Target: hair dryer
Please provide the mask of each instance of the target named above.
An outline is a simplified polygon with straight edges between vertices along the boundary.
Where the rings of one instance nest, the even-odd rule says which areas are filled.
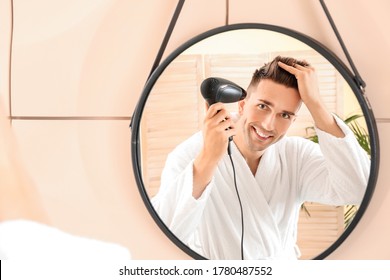
[[[219,102],[226,103],[233,103],[241,100],[245,98],[247,94],[245,90],[236,84],[228,80],[221,78],[215,77],[211,77],[204,80],[201,85],[200,90],[201,88],[201,93],[203,97],[209,105]],[[231,152],[230,147],[230,143],[233,139],[231,135],[229,138],[228,153],[230,156]]]
[[[236,102],[245,98],[246,96],[246,91],[242,88],[236,84],[228,80],[221,78],[215,77],[211,77],[204,80],[201,85],[200,90],[201,88],[201,93],[203,97],[209,105],[219,102],[226,103],[231,103]]]

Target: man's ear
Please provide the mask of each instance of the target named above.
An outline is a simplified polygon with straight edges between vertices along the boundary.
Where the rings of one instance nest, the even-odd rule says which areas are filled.
[[[204,103],[205,108],[205,112],[207,112],[210,106],[207,102],[206,100]]]
[[[244,100],[240,100],[238,103],[238,111],[239,115],[242,115],[243,113],[244,108],[246,101],[246,99],[242,99]]]

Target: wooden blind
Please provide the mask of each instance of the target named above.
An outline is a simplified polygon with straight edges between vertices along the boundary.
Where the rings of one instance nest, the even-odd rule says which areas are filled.
[[[144,183],[150,196],[155,195],[158,190],[160,183],[160,176],[168,153],[181,142],[200,129],[203,104],[199,98],[199,89],[202,75],[201,56],[186,55],[178,58],[168,66],[160,77],[150,93],[142,116],[141,125],[141,136],[142,166]]]
[[[342,233],[344,229],[344,207],[330,206],[307,202],[305,206],[308,212],[301,210],[298,226],[298,231],[297,244],[301,252],[301,256],[300,259],[311,259],[321,253],[332,245]]]

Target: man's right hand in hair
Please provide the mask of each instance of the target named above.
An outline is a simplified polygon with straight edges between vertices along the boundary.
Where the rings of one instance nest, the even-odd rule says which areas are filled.
[[[211,180],[218,163],[227,152],[227,149],[229,141],[229,137],[235,135],[235,125],[230,114],[223,103],[215,103],[208,108],[203,124],[203,146],[199,154],[194,161],[193,170],[193,198],[199,198],[202,194],[207,185]]]

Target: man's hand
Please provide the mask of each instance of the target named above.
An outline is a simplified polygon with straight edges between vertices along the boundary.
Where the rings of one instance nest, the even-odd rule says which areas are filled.
[[[307,107],[313,106],[317,106],[322,103],[319,90],[317,76],[314,68],[310,66],[302,66],[298,64],[291,66],[283,63],[279,61],[278,65],[282,68],[296,77],[298,84],[298,90],[302,100]]]
[[[316,73],[314,68],[310,66],[302,66],[298,64],[291,66],[286,64],[279,61],[278,65],[282,68],[296,77],[298,84],[298,90],[300,95],[303,102],[307,107],[311,114],[315,123],[318,128],[337,137],[344,137],[345,135],[339,127],[331,114],[327,109],[325,105],[322,101],[320,95]]]
[[[193,171],[194,175],[193,181],[194,185],[193,192],[193,196],[196,198],[200,197],[207,185],[211,180],[218,163],[227,151],[229,137],[235,135],[235,125],[230,114],[223,103],[215,103],[208,108],[203,125],[203,147],[200,153],[194,161]]]
[[[204,121],[203,126],[203,139],[204,137],[203,151],[208,158],[211,162],[218,163],[224,154],[226,154],[228,143],[228,137],[235,135],[235,124],[232,119],[230,114],[223,103],[215,103],[208,108]]]

